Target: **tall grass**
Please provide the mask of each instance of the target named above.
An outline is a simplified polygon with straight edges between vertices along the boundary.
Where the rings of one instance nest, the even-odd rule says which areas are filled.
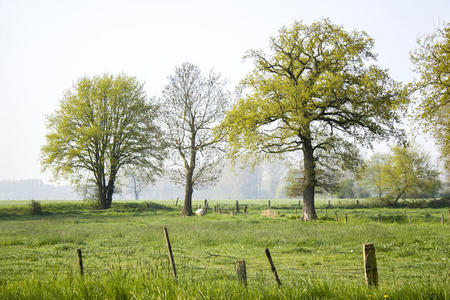
[[[290,299],[385,299],[385,295],[390,299],[449,299],[450,233],[448,222],[444,225],[439,222],[442,209],[328,208],[322,207],[317,210],[320,218],[317,222],[301,222],[295,212],[295,201],[272,201],[272,208],[278,211],[278,217],[263,217],[262,212],[267,206],[267,201],[244,200],[239,203],[250,205],[248,214],[229,215],[209,214],[203,217],[179,217],[179,211],[172,202],[115,202],[111,210],[102,211],[78,202],[42,202],[43,215],[31,215],[26,204],[0,206],[0,299]],[[378,289],[365,287],[362,265],[362,243],[375,243],[380,281]],[[162,226],[168,227],[179,278],[178,282],[172,279],[168,263]],[[246,260],[249,284],[247,289],[237,283],[234,264],[239,259]],[[264,253],[265,247],[269,247],[283,285],[278,289]],[[75,250],[82,247],[85,270],[84,278],[79,275]],[[210,207],[218,204],[225,208],[234,206],[234,201],[211,203]],[[334,221],[334,211],[340,215],[339,221]],[[383,216],[382,224],[378,223],[378,213]],[[344,212],[349,216],[347,225],[343,217]],[[410,214],[414,218],[411,225],[408,220]]]

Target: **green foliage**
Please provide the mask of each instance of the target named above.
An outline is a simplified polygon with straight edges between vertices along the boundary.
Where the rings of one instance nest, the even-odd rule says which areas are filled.
[[[255,60],[255,69],[241,82],[247,92],[227,115],[221,127],[228,133],[230,156],[237,159],[242,154],[258,155],[262,153],[272,153],[301,150],[303,138],[311,138],[314,142],[315,150],[320,153],[334,151],[343,156],[352,147],[343,137],[348,135],[364,145],[376,136],[386,137],[394,131],[394,124],[400,118],[396,111],[404,100],[399,85],[392,81],[386,72],[374,65],[366,66],[367,62],[374,59],[376,55],[372,52],[373,40],[363,32],[347,32],[342,28],[325,19],[314,23],[309,26],[295,21],[291,28],[283,27],[270,43],[272,54],[268,55],[256,50],[249,51],[246,57]]]
[[[270,41],[271,54],[256,50],[249,51],[246,57],[254,60],[255,64],[254,70],[242,81],[243,96],[227,115],[217,132],[226,134],[228,139],[228,154],[233,159],[246,159],[294,151],[302,151],[304,166],[303,199],[307,199],[309,214],[304,210],[306,220],[314,217],[314,189],[317,183],[315,171],[318,165],[327,165],[338,166],[344,169],[354,169],[361,163],[355,143],[366,145],[377,138],[387,138],[400,135],[395,126],[399,118],[398,110],[407,102],[406,95],[399,84],[391,79],[386,71],[371,63],[377,55],[372,51],[373,41],[366,33],[357,31],[349,32],[325,19],[307,25],[295,21],[290,28],[284,27]]]
[[[42,209],[41,204],[40,202],[35,200],[31,200],[30,205],[30,211],[32,215],[38,215],[42,214]]]
[[[420,90],[421,96],[421,101],[419,105],[419,113],[418,117],[422,120],[426,129],[430,130],[436,139],[437,143],[441,145],[443,157],[445,161],[447,170],[450,170],[450,102],[450,23],[446,23],[443,27],[438,29],[433,33],[428,35],[423,38],[418,40],[418,46],[410,56],[415,68],[415,72],[419,74],[420,78],[414,84],[414,89]]]
[[[135,78],[122,75],[114,76],[106,74],[102,76],[83,77],[74,85],[73,89],[66,92],[58,110],[48,117],[48,126],[49,132],[46,136],[46,143],[41,150],[42,157],[41,162],[44,170],[50,169],[56,179],[63,178],[83,187],[92,187],[101,208],[110,208],[116,180],[120,175],[119,171],[132,167],[140,170],[143,179],[151,180],[160,173],[164,147],[161,137],[161,133],[154,120],[157,113],[157,107],[147,100],[143,87]]]
[[[373,186],[377,192],[378,199],[392,205],[397,205],[400,197],[413,197],[424,196],[435,197],[441,186],[439,179],[439,173],[430,166],[430,160],[427,155],[415,149],[412,145],[407,146],[394,146],[389,154],[375,154],[369,161],[365,169],[364,178],[364,182]],[[381,196],[384,192],[384,197]]]

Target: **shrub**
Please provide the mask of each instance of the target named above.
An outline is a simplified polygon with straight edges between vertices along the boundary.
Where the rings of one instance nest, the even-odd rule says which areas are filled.
[[[36,215],[42,214],[42,210],[41,203],[39,201],[31,200],[30,204],[31,214]]]

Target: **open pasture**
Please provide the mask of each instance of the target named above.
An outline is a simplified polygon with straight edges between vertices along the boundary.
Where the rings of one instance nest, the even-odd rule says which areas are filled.
[[[235,201],[209,201],[209,208],[220,205],[222,214],[211,212],[202,217],[178,217],[180,211],[173,201],[145,202],[115,202],[110,210],[98,210],[83,202],[42,201],[42,215],[30,215],[28,202],[0,201],[0,299],[238,299],[244,298],[253,299],[446,299],[450,299],[450,236],[448,208],[393,209],[356,207],[344,202],[327,208],[327,201],[318,201],[319,221],[305,222],[299,221],[300,210],[296,211],[296,200],[271,200],[272,208],[278,215],[266,218],[262,214],[267,207],[267,200],[240,200],[241,213],[231,215],[230,210],[235,207]],[[378,288],[367,288],[364,279],[362,246],[365,242],[375,244],[379,281]],[[177,282],[172,278],[162,227],[168,228],[178,275]],[[248,284],[246,288],[237,283],[235,265],[236,260],[246,260]],[[269,248],[283,286],[278,288],[264,252],[264,248]],[[80,277],[76,252],[77,247],[83,252],[84,276]],[[248,213],[242,213],[243,204],[248,205]],[[193,206],[200,205],[202,201],[196,201]]]

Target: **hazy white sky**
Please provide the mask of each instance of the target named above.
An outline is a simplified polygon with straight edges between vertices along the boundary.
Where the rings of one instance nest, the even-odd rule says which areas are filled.
[[[283,25],[289,26],[294,20],[302,20],[307,24],[321,17],[329,17],[332,22],[343,25],[348,30],[363,30],[374,38],[380,66],[390,69],[391,77],[400,81],[410,81],[413,77],[408,53],[414,49],[418,35],[429,33],[445,21],[450,21],[450,0],[399,1],[329,0],[269,1],[265,0],[245,1],[172,1],[102,0],[94,1],[72,0],[38,1],[0,0],[0,180],[9,179],[47,178],[40,172],[39,155],[46,131],[45,115],[54,112],[64,92],[81,76],[124,72],[144,82],[149,96],[158,96],[175,66],[187,61],[197,64],[205,71],[213,68],[229,80],[232,89],[251,67],[249,62],[243,63],[242,57],[249,48],[265,49],[271,36]]]

